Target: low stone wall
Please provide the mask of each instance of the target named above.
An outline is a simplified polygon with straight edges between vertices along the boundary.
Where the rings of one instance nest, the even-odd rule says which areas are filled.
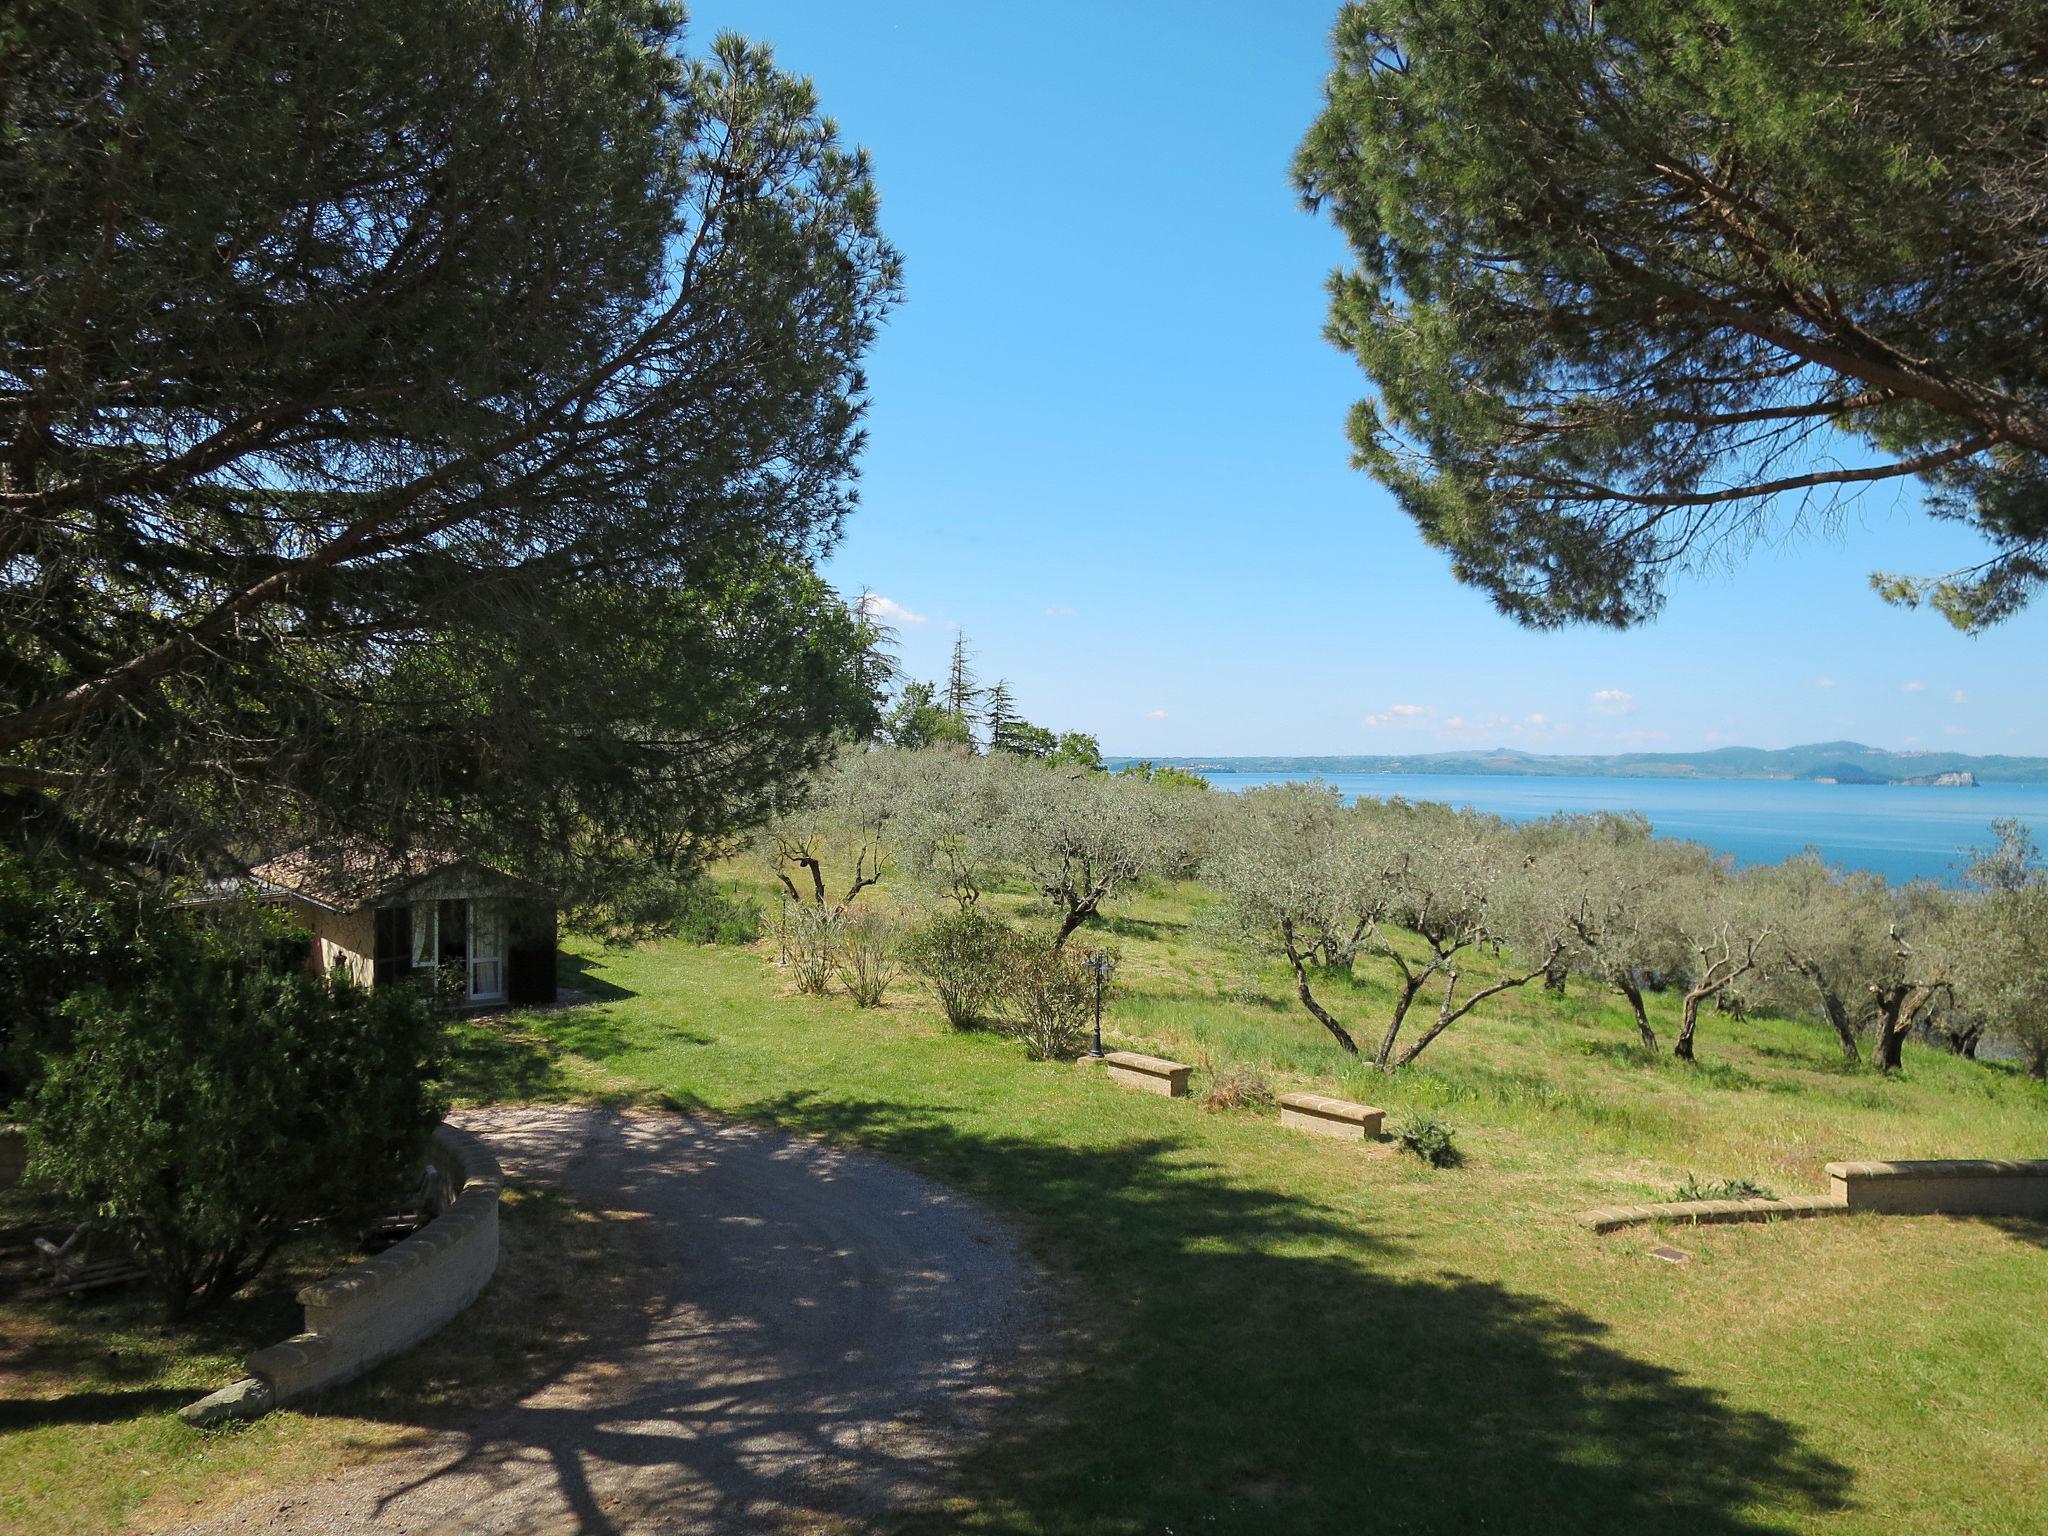
[[[1831,1193],[1851,1210],[1906,1214],[2048,1215],[2048,1160],[1984,1160],[1830,1162],[1826,1167]]]
[[[15,1187],[23,1180],[27,1154],[25,1129],[17,1125],[0,1124],[0,1189]]]
[[[1596,1232],[1607,1232],[1642,1223],[1671,1222],[1697,1225],[1754,1222],[1847,1214],[1849,1207],[1842,1201],[1827,1196],[1796,1196],[1779,1199],[1757,1199],[1663,1202],[1601,1208],[1579,1214],[1578,1223]]]
[[[247,1357],[252,1376],[181,1411],[190,1422],[205,1423],[228,1417],[247,1417],[350,1379],[425,1340],[466,1308],[490,1281],[497,1267],[501,1170],[487,1147],[473,1135],[444,1124],[435,1130],[432,1155],[458,1193],[439,1217],[385,1252],[301,1289],[296,1298],[304,1308],[305,1331]]]

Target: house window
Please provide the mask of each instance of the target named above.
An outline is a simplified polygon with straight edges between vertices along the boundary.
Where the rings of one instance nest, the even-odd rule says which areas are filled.
[[[412,965],[415,972],[447,970],[461,980],[466,1000],[473,1002],[500,1002],[505,996],[506,917],[504,904],[497,900],[454,898],[414,903],[410,908]]]

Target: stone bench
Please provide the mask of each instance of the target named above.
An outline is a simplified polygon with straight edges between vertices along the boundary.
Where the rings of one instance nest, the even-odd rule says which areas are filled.
[[[1385,1113],[1380,1109],[1353,1102],[1307,1092],[1288,1092],[1278,1096],[1281,1125],[1313,1134],[1353,1141],[1376,1139],[1381,1133]]]
[[[2048,1160],[1980,1160],[1870,1161],[1827,1163],[1831,1195],[1852,1210],[1903,1214],[2048,1215]]]
[[[1181,1097],[1187,1094],[1191,1065],[1128,1051],[1118,1051],[1106,1054],[1104,1061],[1108,1077],[1119,1085],[1170,1097]]]

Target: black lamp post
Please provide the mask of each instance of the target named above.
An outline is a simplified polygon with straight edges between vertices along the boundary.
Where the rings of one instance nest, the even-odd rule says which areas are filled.
[[[1113,975],[1115,963],[1111,956],[1101,951],[1092,952],[1086,962],[1094,977],[1094,1032],[1092,1049],[1085,1054],[1094,1059],[1102,1059],[1104,1054],[1101,1032],[1102,1007],[1105,989]]]

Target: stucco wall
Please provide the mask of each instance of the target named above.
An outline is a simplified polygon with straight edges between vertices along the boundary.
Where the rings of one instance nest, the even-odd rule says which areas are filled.
[[[435,1131],[433,1155],[459,1193],[439,1217],[389,1250],[300,1290],[297,1298],[304,1308],[305,1332],[249,1356],[248,1369],[268,1384],[273,1405],[343,1382],[431,1336],[472,1302],[494,1275],[498,1254],[498,1216],[502,1177],[495,1159],[480,1140],[445,1124]]]
[[[368,907],[353,913],[337,913],[297,897],[286,897],[282,903],[293,921],[314,935],[307,966],[314,974],[326,975],[338,964],[345,966],[354,980],[367,987],[374,982],[375,912]]]

